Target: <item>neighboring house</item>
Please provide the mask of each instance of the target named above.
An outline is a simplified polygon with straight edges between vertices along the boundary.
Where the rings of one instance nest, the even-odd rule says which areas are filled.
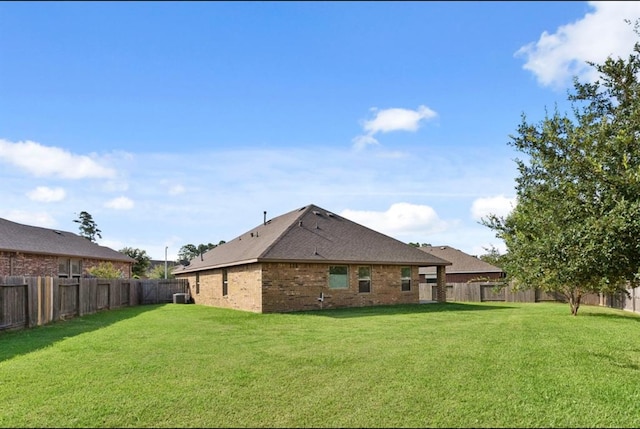
[[[502,269],[492,265],[482,260],[475,256],[470,255],[450,246],[423,246],[418,248],[427,253],[451,262],[451,265],[446,267],[446,283],[461,283],[473,281],[493,281],[505,277],[505,273]],[[421,267],[419,271],[420,275],[420,283],[436,283],[436,270],[432,267]]]
[[[131,268],[135,260],[126,255],[109,248],[97,244],[84,237],[70,232],[25,225],[0,218],[0,276],[48,276],[65,278],[82,277],[88,276],[86,270],[103,262],[110,262],[123,273],[125,278],[131,278]]]
[[[407,244],[358,224],[314,205],[309,205],[268,220],[264,211],[264,222],[251,230],[192,259],[189,265],[176,267],[173,272],[177,278],[189,279],[190,295],[194,303],[263,313],[410,303],[419,303],[419,267],[429,266],[441,272],[442,284],[441,300],[445,300],[444,267],[450,263]]]

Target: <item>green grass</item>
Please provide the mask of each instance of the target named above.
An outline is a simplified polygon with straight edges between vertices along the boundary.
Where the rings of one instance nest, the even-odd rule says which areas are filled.
[[[193,305],[173,304],[135,307],[104,312],[28,330],[0,333],[0,426],[9,427],[640,427],[640,316],[607,308],[582,306],[577,317],[570,316],[568,304],[468,303],[445,303],[265,315]]]

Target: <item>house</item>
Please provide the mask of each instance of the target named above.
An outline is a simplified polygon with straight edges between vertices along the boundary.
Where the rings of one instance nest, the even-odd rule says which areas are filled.
[[[482,260],[475,256],[470,255],[450,246],[423,246],[418,248],[427,253],[451,262],[451,265],[447,266],[445,278],[447,283],[461,283],[475,281],[494,281],[505,277],[506,273],[502,269],[492,265]],[[432,267],[420,267],[420,283],[436,283],[436,270]]]
[[[176,267],[173,272],[177,278],[189,279],[190,295],[194,303],[263,313],[410,303],[419,303],[419,267],[428,266],[441,273],[441,300],[445,300],[444,268],[449,262],[349,220],[315,205],[308,205],[268,220],[264,211],[264,222],[235,238],[208,251],[190,261],[189,265]]]
[[[135,260],[126,255],[109,248],[97,244],[84,237],[70,232],[25,225],[0,218],[0,276],[48,276],[65,278],[82,277],[87,275],[86,270],[103,262],[110,262],[123,273],[125,278],[131,278],[131,268]]]

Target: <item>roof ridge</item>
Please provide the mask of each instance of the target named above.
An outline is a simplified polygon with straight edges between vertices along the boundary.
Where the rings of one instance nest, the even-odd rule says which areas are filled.
[[[278,236],[274,238],[271,242],[265,249],[265,250],[258,255],[258,259],[262,258],[278,243],[280,239],[284,236],[293,228],[297,221],[313,207],[318,207],[312,204],[309,204],[300,208],[278,216],[279,217],[284,217],[291,214],[296,211],[299,211],[298,215],[294,219]]]

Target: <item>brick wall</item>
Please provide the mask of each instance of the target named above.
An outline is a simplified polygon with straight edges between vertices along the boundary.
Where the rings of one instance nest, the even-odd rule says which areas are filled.
[[[9,276],[13,275],[24,276],[49,276],[58,277],[58,258],[54,256],[25,254],[17,252],[3,252],[0,252],[0,276]]]
[[[261,263],[228,268],[228,296],[222,296],[222,269],[202,271],[199,275],[192,273],[176,276],[189,279],[190,294],[196,304],[266,313],[351,307],[412,303],[419,303],[419,281],[418,266],[411,268],[411,291],[401,291],[401,267],[394,265],[365,265],[371,267],[371,293],[360,293],[358,289],[358,265],[349,265],[349,287],[345,289],[337,289],[329,288],[329,264],[291,263]],[[318,300],[322,293],[324,297],[323,301]],[[199,279],[199,288],[195,283]]]
[[[58,263],[59,257],[55,255],[46,255],[28,254],[17,252],[10,252],[2,251],[0,254],[0,276],[45,276],[58,277]],[[116,261],[112,261],[113,265],[118,269],[123,272],[125,278],[130,278],[131,274],[131,264]],[[99,260],[83,258],[81,262],[82,271],[84,275],[88,269],[104,261]]]
[[[368,306],[414,303],[419,303],[419,283],[418,267],[412,267],[412,283],[410,291],[401,291],[401,267],[393,265],[349,265],[349,280],[347,289],[335,289],[329,287],[329,264],[294,264],[282,263],[280,264],[264,264],[263,275],[263,312],[280,312]],[[360,293],[358,289],[358,266],[371,266],[371,291],[367,293]],[[323,302],[318,300],[322,292],[324,298]]]
[[[191,273],[175,276],[179,278],[187,278],[189,282],[190,295],[196,304],[250,311],[258,313],[262,311],[262,297],[260,289],[261,281],[260,263],[227,268],[227,295],[223,296],[222,289],[223,269],[218,269],[201,271],[198,275]]]

